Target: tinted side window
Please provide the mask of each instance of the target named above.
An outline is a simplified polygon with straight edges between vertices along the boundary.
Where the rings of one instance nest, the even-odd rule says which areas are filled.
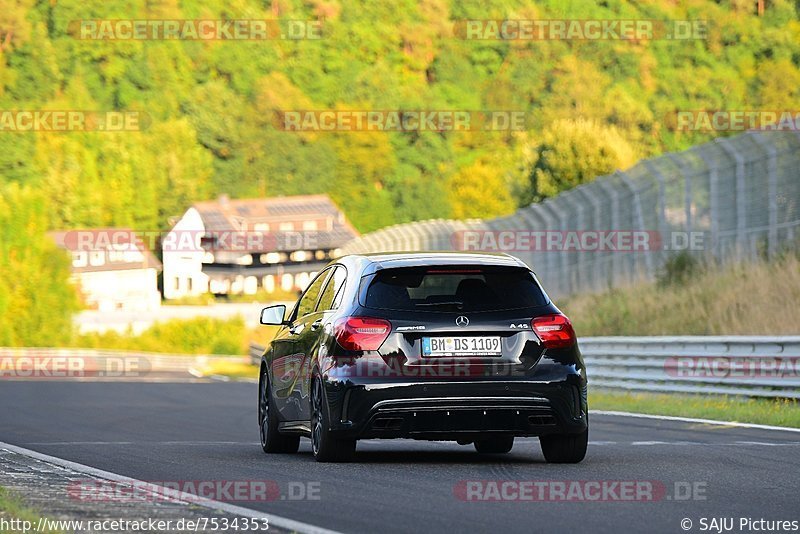
[[[315,309],[317,301],[323,286],[331,270],[327,270],[320,273],[309,286],[299,301],[296,312],[294,315],[295,318],[299,318],[313,312]]]
[[[340,294],[346,278],[346,270],[340,266],[336,266],[328,280],[320,298],[317,308],[318,311],[323,311],[337,308],[339,299],[337,298]]]

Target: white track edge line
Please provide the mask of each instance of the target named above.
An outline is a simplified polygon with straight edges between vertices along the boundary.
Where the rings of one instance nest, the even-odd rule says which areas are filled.
[[[181,492],[129,477],[35,451],[0,441],[0,448],[50,463],[85,474],[118,482],[132,484],[141,484],[155,488],[150,494],[157,495],[174,495],[176,499],[188,501],[190,503],[245,517],[267,519],[270,525],[277,527],[308,534],[339,534],[338,532],[276,515],[205,498],[185,492]]]
[[[588,413],[592,414],[644,418],[658,419],[663,420],[686,422],[710,424],[715,425],[768,430],[772,430],[794,432],[800,432],[800,428],[785,427],[748,423],[735,422],[676,416],[671,416],[647,414],[631,412],[600,410],[594,410],[590,409]]]

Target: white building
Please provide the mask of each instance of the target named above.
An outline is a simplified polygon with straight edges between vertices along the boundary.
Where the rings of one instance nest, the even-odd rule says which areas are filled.
[[[163,279],[164,298],[171,299],[208,293],[221,294],[255,294],[260,287],[271,293],[279,288],[287,292],[304,288],[316,272],[334,256],[338,248],[358,235],[343,214],[327,195],[303,195],[299,196],[252,199],[233,199],[223,196],[216,200],[195,203],[181,217],[162,241]]]
[[[150,311],[159,308],[161,304],[161,295],[158,290],[158,274],[162,265],[131,229],[123,228],[97,229],[51,232],[51,236],[59,247],[69,252],[71,260],[71,280],[78,287],[87,306],[104,312],[113,310]]]
[[[202,248],[201,239],[205,232],[205,226],[197,208],[191,207],[185,213],[175,224],[162,242],[163,284],[163,294],[165,299],[172,299],[209,293],[209,277],[201,270],[206,251]],[[177,243],[174,247],[168,243]],[[184,238],[182,244],[180,238]]]

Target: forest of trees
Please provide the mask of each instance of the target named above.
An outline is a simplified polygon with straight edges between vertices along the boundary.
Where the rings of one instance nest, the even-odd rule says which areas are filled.
[[[45,309],[72,311],[76,304],[60,289],[69,273],[44,235],[45,230],[114,225],[161,231],[192,202],[225,193],[234,198],[327,192],[363,233],[394,223],[437,217],[489,217],[503,214],[646,157],[684,148],[710,139],[710,133],[672,131],[664,118],[678,110],[795,109],[800,101],[800,29],[797,1],[769,0],[761,17],[750,0],[621,1],[433,0],[0,0],[0,110],[139,110],[149,115],[149,126],[141,132],[0,132],[0,273],[0,345],[34,343],[54,334],[33,324],[15,326],[20,316],[41,322]],[[287,133],[275,128],[274,112],[293,109],[390,110],[518,110],[526,112],[526,131]],[[680,41],[467,41],[454,34],[454,22],[466,19],[566,19],[703,19],[709,22],[707,39]],[[105,41],[76,39],[68,33],[69,22],[84,19],[294,19],[322,21],[321,40],[222,41]],[[69,335],[63,323],[54,322],[56,331]]]

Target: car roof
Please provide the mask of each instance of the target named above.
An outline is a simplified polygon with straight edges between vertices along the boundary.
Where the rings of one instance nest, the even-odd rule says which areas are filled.
[[[373,253],[344,256],[338,260],[348,263],[352,261],[357,264],[363,276],[387,268],[393,268],[446,265],[486,265],[529,268],[520,259],[503,253],[471,252],[416,252],[409,252]]]

